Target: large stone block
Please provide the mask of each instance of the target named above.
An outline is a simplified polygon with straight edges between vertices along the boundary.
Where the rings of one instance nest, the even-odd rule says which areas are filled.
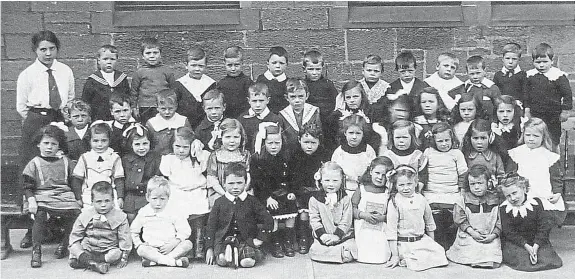
[[[503,26],[499,26],[497,27],[483,27],[482,29],[482,33],[484,36],[503,37],[515,37],[528,36],[531,32],[531,27],[527,26],[523,27]]]
[[[264,47],[281,46],[289,47],[292,46],[298,46],[313,47],[322,46],[326,47],[331,46],[344,46],[345,43],[344,38],[344,32],[341,30],[314,30],[290,31],[283,30],[279,31],[267,31],[259,32],[247,31],[247,41],[246,46],[260,48]]]
[[[13,12],[9,13],[5,11],[2,11],[1,29],[3,34],[20,33],[26,33],[26,34],[38,32],[38,31],[42,30],[42,16],[40,13],[22,12]]]
[[[447,48],[454,47],[454,32],[455,28],[397,28],[397,48],[409,48],[424,49]]]
[[[558,55],[558,61],[556,65],[559,68],[563,71],[569,73],[575,73],[575,58],[573,55],[569,55],[561,54],[562,55]]]
[[[352,67],[351,63],[342,62],[338,62],[336,63],[330,63],[326,65],[326,77],[331,80],[339,83],[346,82],[349,80],[353,79],[352,68]]]
[[[2,1],[1,4],[1,9],[3,14],[9,12],[25,12],[30,11],[31,7],[31,2],[27,1]]]
[[[10,121],[2,121],[1,130],[2,137],[10,137],[21,136],[21,130],[22,122],[18,120],[12,120]]]
[[[15,60],[17,61],[2,60],[0,63],[1,77],[2,81],[16,81],[20,72],[21,72],[26,68],[34,62],[31,60]]]
[[[90,23],[90,12],[48,12],[44,14],[44,21],[48,23]]]
[[[15,108],[16,100],[16,89],[14,88],[10,89],[2,87],[1,91],[1,95],[2,101],[0,107],[3,109],[11,109]],[[2,82],[2,86],[3,85],[7,82]]]
[[[575,53],[575,26],[537,26],[530,29],[529,39],[528,43],[529,47],[529,51],[534,48],[538,44],[544,42],[552,46],[556,54],[571,54]]]
[[[477,55],[485,57],[491,54],[491,50],[490,49],[482,48],[473,48],[468,51],[468,55],[471,56]]]
[[[527,42],[528,39],[524,37],[512,37],[510,38],[499,38],[493,39],[491,43],[493,47],[493,54],[500,56],[504,55],[503,54],[503,48],[506,44],[511,43],[516,43],[520,45],[522,49],[522,55],[526,55],[528,47]]]
[[[62,59],[59,61],[67,65],[73,70],[74,76],[76,80],[84,80],[98,69],[96,59]]]
[[[91,11],[94,7],[94,2],[90,1],[32,1],[32,11],[44,12],[67,11]]]
[[[244,63],[253,63],[266,64],[268,60],[269,56],[269,49],[267,48],[245,48],[244,51],[243,57]],[[288,57],[288,62],[292,61],[293,59],[292,57]]]
[[[365,59],[366,56],[370,54],[376,54],[380,56],[385,60],[390,60],[395,58],[395,46],[397,35],[395,29],[351,29],[347,31],[347,39],[348,59],[351,61],[359,61]]]
[[[295,30],[318,29],[328,29],[328,8],[299,8],[297,9],[265,9],[261,11],[261,21],[263,30]]]
[[[62,46],[60,51],[59,56],[63,58],[95,58],[97,50],[101,45],[111,43],[111,35],[81,34],[63,34],[58,36]],[[121,48],[119,52],[124,52]]]
[[[91,31],[95,34],[108,33],[113,31],[113,13],[110,11],[106,11],[104,12],[92,12],[91,15]]]
[[[1,89],[4,90],[16,90],[17,82],[15,81],[6,81],[2,80],[1,83]],[[2,96],[3,98],[3,95]]]
[[[5,47],[6,55],[8,59],[24,59],[31,60],[35,58],[35,54],[32,50],[31,39],[31,35],[15,34],[7,34],[3,37],[5,37]]]
[[[46,29],[50,30],[57,34],[65,33],[80,34],[86,34],[90,33],[90,24],[88,23],[45,23]]]
[[[303,63],[303,59],[305,52],[314,49],[321,53],[324,61],[324,63],[337,62],[345,62],[345,47],[321,47],[317,48],[299,47],[295,46],[290,49],[289,57],[290,59],[290,63]]]
[[[137,59],[129,58],[125,57],[120,54],[120,59],[119,57],[118,62],[116,65],[116,69],[117,69],[125,73],[129,76],[131,76],[136,70],[138,66],[138,61]]]

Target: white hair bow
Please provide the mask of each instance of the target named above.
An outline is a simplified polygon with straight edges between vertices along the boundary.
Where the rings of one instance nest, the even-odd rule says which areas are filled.
[[[48,124],[56,127],[60,129],[65,132],[68,132],[69,130],[68,126],[65,125],[64,122],[50,122],[52,123]]]
[[[345,110],[341,110],[342,115],[339,119],[339,120],[343,120],[348,117],[352,115],[354,115],[354,113],[350,111]],[[355,115],[359,116],[364,118],[367,123],[370,123],[370,120],[365,114],[362,110],[359,110]]]
[[[139,123],[131,123],[129,127],[128,126],[122,134],[123,137],[128,137],[129,134],[131,130],[135,130],[137,135],[142,137],[145,129],[147,132],[147,128]]]
[[[261,152],[261,146],[263,141],[266,137],[267,136],[266,131],[265,129],[270,126],[277,126],[277,124],[272,122],[263,122],[261,123],[260,123],[258,128],[258,132],[256,135],[254,146],[254,152],[260,154]]]
[[[92,127],[99,124],[104,124],[109,125],[108,123],[103,120],[98,120],[94,121],[93,123],[91,123],[90,127]]]

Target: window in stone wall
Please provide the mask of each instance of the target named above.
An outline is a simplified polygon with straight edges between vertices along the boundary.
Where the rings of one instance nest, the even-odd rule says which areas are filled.
[[[191,26],[198,25],[202,26],[219,25],[236,25],[240,24],[240,1],[116,1],[114,4],[114,26],[119,27],[160,26]]]
[[[575,1],[491,1],[490,20],[490,25],[501,25],[505,26],[514,25],[571,25],[575,24]]]

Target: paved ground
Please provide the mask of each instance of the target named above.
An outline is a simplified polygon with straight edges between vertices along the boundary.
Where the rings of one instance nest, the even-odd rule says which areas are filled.
[[[505,266],[494,270],[481,270],[450,263],[448,267],[433,269],[421,272],[414,272],[403,268],[387,269],[379,265],[373,265],[354,263],[341,265],[333,264],[323,264],[310,261],[307,256],[298,254],[295,258],[274,259],[270,257],[261,265],[251,269],[240,269],[236,270],[197,263],[193,263],[188,269],[161,267],[142,268],[137,258],[132,258],[128,266],[122,270],[112,268],[105,278],[119,278],[123,279],[142,278],[158,278],[167,277],[171,279],[192,277],[197,278],[274,278],[283,279],[315,278],[330,279],[343,278],[347,279],[358,278],[399,278],[403,279],[418,278],[445,278],[472,279],[519,278],[523,279],[538,278],[552,279],[557,278],[571,278],[575,272],[575,226],[566,226],[552,232],[551,239],[565,265],[560,269],[535,273],[528,273],[515,271]],[[78,278],[87,279],[104,277],[91,271],[73,270],[68,267],[66,260],[57,260],[53,258],[54,245],[49,245],[44,247],[43,267],[39,269],[33,269],[29,268],[30,254],[30,249],[18,249],[7,259],[0,263],[0,274],[2,278],[16,279],[21,278]],[[17,245],[23,234],[23,230],[13,230],[11,235],[13,240],[13,245]]]

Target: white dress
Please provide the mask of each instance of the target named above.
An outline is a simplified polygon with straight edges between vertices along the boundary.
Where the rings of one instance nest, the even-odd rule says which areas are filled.
[[[378,264],[385,263],[391,257],[391,253],[386,234],[386,228],[387,224],[384,222],[378,223],[374,225],[369,223],[362,219],[356,219],[354,222],[356,243],[358,251],[358,256],[357,260],[360,262]],[[364,186],[360,185],[359,189],[361,192],[361,199],[358,206],[358,209],[364,212],[371,212],[376,211],[383,214],[387,214],[387,203],[389,199],[389,195],[388,191],[381,193],[375,193],[367,192]]]
[[[544,210],[552,210],[565,211],[565,204],[561,195],[559,199],[555,204],[549,203],[548,198],[553,195],[549,168],[559,160],[560,155],[548,150],[542,146],[538,148],[531,149],[524,144],[513,149],[509,150],[509,155],[513,161],[517,163],[518,167],[517,174],[521,175],[529,180],[529,186],[528,196],[533,197],[537,197],[541,199]]]

